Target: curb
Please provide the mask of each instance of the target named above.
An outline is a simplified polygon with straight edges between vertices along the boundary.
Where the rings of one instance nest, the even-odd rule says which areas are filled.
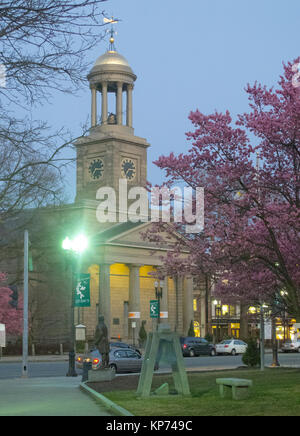
[[[114,413],[118,416],[134,416],[134,415],[130,413],[130,412],[114,403],[110,400],[101,394],[92,389],[86,385],[86,382],[82,382],[79,387],[82,390],[93,398],[96,402],[100,402],[105,408]]]

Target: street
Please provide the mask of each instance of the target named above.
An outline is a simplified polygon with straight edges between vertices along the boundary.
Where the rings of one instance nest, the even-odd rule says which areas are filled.
[[[184,358],[185,365],[188,370],[212,370],[233,369],[243,365],[241,356],[220,356],[212,357],[200,356],[202,357]],[[34,378],[57,377],[63,377],[66,375],[68,368],[68,362],[64,361],[65,362],[31,362],[29,365],[29,376]],[[21,374],[21,362],[7,363],[4,361],[0,363],[0,379],[6,379],[19,378]],[[282,366],[289,366],[291,367],[300,366],[300,354],[285,354],[279,353],[279,361]],[[272,362],[272,354],[266,354],[266,366],[269,366]],[[82,372],[81,370],[77,370],[79,376],[81,376]]]

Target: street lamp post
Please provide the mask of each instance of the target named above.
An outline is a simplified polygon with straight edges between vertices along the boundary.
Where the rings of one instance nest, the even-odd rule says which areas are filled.
[[[260,347],[261,367],[261,371],[264,371],[265,369],[265,323],[264,310],[265,306],[263,302],[261,302],[260,307]]]
[[[76,346],[74,310],[75,306],[75,275],[77,271],[78,265],[79,256],[84,252],[88,244],[87,239],[84,235],[80,235],[75,238],[71,241],[68,237],[64,239],[62,247],[68,254],[70,260],[71,268],[71,312],[70,321],[71,325],[70,336],[69,364],[68,374],[67,372],[66,377],[78,377],[75,368],[75,352]]]
[[[222,307],[216,299],[213,303],[215,307],[215,314],[217,322],[216,330],[217,332],[217,342],[220,342],[220,323],[221,313]]]
[[[159,284],[157,280],[155,283],[155,292],[156,298],[158,301],[158,324],[160,324],[160,305],[161,307],[160,301],[163,295],[163,290],[164,282],[162,281],[161,280]]]

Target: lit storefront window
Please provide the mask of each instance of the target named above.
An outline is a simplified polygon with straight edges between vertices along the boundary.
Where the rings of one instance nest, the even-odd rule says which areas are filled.
[[[230,328],[231,326],[231,334],[233,338],[234,336],[237,340],[240,336],[240,323],[231,323]]]
[[[227,305],[223,305],[222,308],[222,315],[224,316],[228,315],[229,311],[229,306]]]
[[[230,316],[232,316],[232,317],[237,315],[236,306],[234,305],[235,306],[230,306]]]
[[[248,313],[253,315],[257,313],[257,308],[255,307],[250,307]]]
[[[193,310],[196,311],[198,310],[197,305],[197,299],[193,299]]]
[[[194,327],[195,337],[200,337],[201,333],[200,328],[200,324],[198,323],[200,322],[194,321]]]
[[[283,340],[284,338],[284,327],[282,326],[277,326],[276,329],[276,336],[277,340]]]

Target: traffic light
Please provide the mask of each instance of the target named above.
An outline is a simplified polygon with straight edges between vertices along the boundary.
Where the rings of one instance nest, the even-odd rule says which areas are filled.
[[[8,287],[12,291],[10,304],[13,308],[17,309],[18,305],[18,290],[16,285],[12,285]]]

